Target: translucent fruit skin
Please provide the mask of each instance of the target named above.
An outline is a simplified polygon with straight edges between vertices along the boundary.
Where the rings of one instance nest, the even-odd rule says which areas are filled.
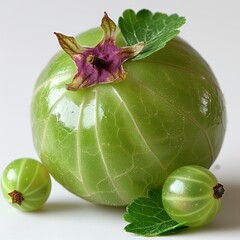
[[[206,224],[212,221],[220,210],[222,198],[216,199],[213,194],[214,194],[213,187],[218,184],[216,177],[207,169],[200,166],[185,166],[176,170],[169,175],[164,184],[162,190],[162,199],[163,205],[166,211],[170,217],[178,223],[185,222],[187,226],[194,227],[198,227]]]
[[[123,66],[128,75],[124,81],[108,84],[99,84],[92,87],[75,91],[68,91],[64,85],[69,84],[76,73],[76,67],[71,58],[65,53],[61,51],[51,60],[37,80],[33,93],[31,109],[32,115],[32,128],[34,144],[38,155],[53,177],[68,190],[85,199],[98,204],[121,206],[127,205],[139,196],[146,194],[149,189],[161,186],[169,173],[180,166],[194,164],[209,168],[220,151],[224,137],[226,124],[224,98],[214,75],[207,64],[196,51],[180,38],[176,38],[170,42],[161,50],[142,60],[125,62]],[[82,46],[94,46],[101,40],[103,32],[99,27],[79,35],[76,39]],[[117,43],[119,47],[125,45],[120,34],[118,34]]]
[[[44,165],[38,161],[30,158],[22,158],[14,161],[9,164],[5,169],[2,176],[1,182],[2,188],[2,192],[5,198],[9,203],[9,204],[18,209],[24,211],[31,211],[38,210],[45,203],[49,196],[51,189],[51,180],[48,172]],[[21,205],[16,203],[12,204],[12,199],[8,194],[14,191],[15,190],[21,193],[24,199]]]

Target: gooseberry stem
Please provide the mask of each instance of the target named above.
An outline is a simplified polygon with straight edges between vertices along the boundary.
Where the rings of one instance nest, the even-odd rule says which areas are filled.
[[[225,191],[225,190],[222,184],[218,183],[217,185],[213,187],[214,195],[213,193],[214,198],[218,199],[221,198]]]
[[[21,205],[24,200],[24,199],[21,193],[15,190],[7,194],[12,198],[12,204],[18,203],[16,204]]]

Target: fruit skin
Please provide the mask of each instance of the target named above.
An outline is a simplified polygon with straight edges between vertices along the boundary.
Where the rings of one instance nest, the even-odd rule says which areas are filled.
[[[177,38],[167,44],[165,48],[140,61],[128,61],[124,63],[124,68],[127,73],[126,79],[117,83],[97,85],[74,92],[66,90],[65,84],[70,83],[77,70],[71,58],[65,53],[61,51],[50,61],[38,79],[33,92],[31,110],[32,128],[34,144],[38,155],[53,177],[69,191],[91,202],[106,205],[122,206],[127,205],[138,197],[146,194],[149,189],[161,186],[169,173],[180,166],[194,164],[209,168],[220,151],[224,137],[226,124],[224,98],[216,79],[210,68],[197,52],[181,39]],[[76,38],[80,45],[87,46],[94,46],[102,39],[102,31],[99,27],[81,34]],[[117,46],[125,46],[120,32],[117,39]]]
[[[219,211],[221,207],[221,197],[219,198],[214,197],[214,187],[217,186],[218,182],[216,178],[209,170],[205,168],[200,166],[184,166],[174,171],[169,175],[164,184],[162,190],[162,200],[164,208],[170,217],[174,220],[179,223],[186,222],[186,225],[192,227],[197,227],[205,225],[213,220]]]
[[[9,204],[18,209],[24,211],[31,211],[38,210],[45,203],[49,196],[51,189],[51,181],[50,177],[46,168],[43,164],[36,160],[29,158],[20,158],[10,163],[5,169],[3,173],[1,182],[2,190],[4,197],[9,203]],[[21,193],[24,200],[20,204],[12,202],[12,198],[8,194],[15,191]]]

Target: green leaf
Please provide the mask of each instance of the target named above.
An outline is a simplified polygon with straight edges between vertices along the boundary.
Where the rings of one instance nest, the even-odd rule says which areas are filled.
[[[157,236],[165,234],[172,234],[177,232],[185,228],[186,228],[185,223],[178,223],[172,220],[165,210],[162,204],[161,190],[150,190],[147,197],[141,197],[137,199],[133,202],[127,207],[127,211],[124,216],[125,220],[130,223],[125,228],[126,231],[147,236]]]
[[[141,53],[137,56],[130,60],[138,60],[146,57],[164,47],[166,43],[178,35],[180,31],[178,30],[185,22],[185,18],[181,17],[176,14],[168,15],[161,13],[157,13],[153,14],[151,11],[144,9],[136,13],[133,10],[129,9],[123,12],[123,16],[119,18],[118,24],[127,45],[133,45],[139,42],[143,41],[145,45]]]

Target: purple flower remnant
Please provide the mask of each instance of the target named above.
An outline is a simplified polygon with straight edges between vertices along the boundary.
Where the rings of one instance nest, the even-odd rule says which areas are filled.
[[[119,48],[116,46],[116,42],[117,28],[114,22],[108,17],[107,13],[104,13],[102,20],[101,26],[104,32],[103,39],[94,47],[86,47],[80,46],[74,38],[69,36],[64,35],[60,33],[55,33],[58,39],[59,43],[64,51],[71,56],[77,67],[77,72],[74,77],[71,83],[66,85],[67,89],[74,91],[92,86],[99,83],[100,84],[108,83],[117,81],[122,80],[126,77],[126,73],[123,68],[122,63],[130,58],[138,55],[142,50],[144,46],[144,42],[140,42],[134,45]]]

